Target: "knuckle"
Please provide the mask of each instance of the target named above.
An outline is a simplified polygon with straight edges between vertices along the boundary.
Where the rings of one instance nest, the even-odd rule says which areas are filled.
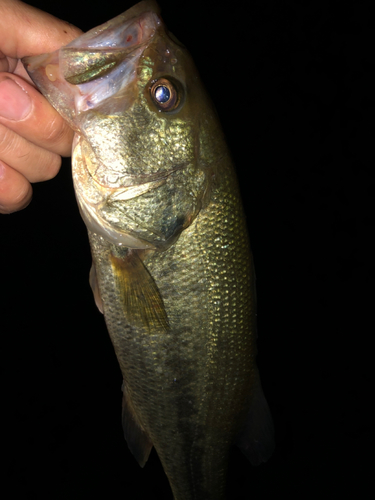
[[[14,211],[23,209],[24,208],[30,203],[32,196],[32,189],[30,184],[26,181],[20,186],[18,191],[14,196],[12,203]]]
[[[45,129],[43,133],[44,139],[47,143],[55,146],[59,146],[63,145],[68,139],[69,134],[68,133],[70,129],[69,128],[64,120],[59,116],[55,116],[52,120],[46,121]]]
[[[32,189],[30,184],[25,177],[2,162],[0,162],[0,172],[1,176],[0,189],[0,213],[11,213],[24,208],[30,203],[32,196]]]
[[[6,127],[0,124],[0,155],[7,155],[11,152],[16,148],[15,140],[15,136],[13,132]]]
[[[43,174],[42,173],[43,180],[49,180],[55,177],[59,171],[61,166],[61,156],[58,155],[53,153],[49,153],[43,161],[44,165],[42,168]]]
[[[61,166],[61,156],[57,153],[31,143],[15,133],[15,132],[0,124],[0,158],[13,168],[21,173],[31,182],[37,182],[45,180],[49,180],[56,176]],[[60,137],[59,133],[53,137]]]

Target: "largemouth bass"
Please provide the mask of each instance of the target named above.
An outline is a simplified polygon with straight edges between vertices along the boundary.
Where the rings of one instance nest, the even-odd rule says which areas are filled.
[[[140,3],[114,19],[90,31],[53,53],[23,59],[25,67],[36,85],[76,132],[72,155],[74,185],[80,212],[87,227],[93,259],[90,280],[97,306],[104,314],[109,333],[123,374],[123,398],[122,421],[127,444],[140,465],[144,467],[153,445],[157,451],[176,500],[219,500],[225,498],[225,482],[230,446],[236,443],[254,465],[268,460],[274,448],[272,419],[261,387],[256,361],[256,302],[254,269],[241,202],[233,165],[214,109],[200,81],[192,60],[185,48],[165,27],[156,2],[148,1]]]

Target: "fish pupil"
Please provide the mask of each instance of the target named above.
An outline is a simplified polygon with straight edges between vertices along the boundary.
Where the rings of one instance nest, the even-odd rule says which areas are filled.
[[[165,86],[160,86],[156,88],[155,93],[155,99],[160,103],[164,103],[168,102],[171,96],[169,89]]]

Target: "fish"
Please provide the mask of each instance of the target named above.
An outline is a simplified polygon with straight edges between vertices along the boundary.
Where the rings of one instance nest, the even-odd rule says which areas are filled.
[[[201,82],[193,61],[186,48],[165,26],[157,3],[151,0],[138,3],[119,16],[91,30],[54,52],[23,58],[23,64],[37,87],[75,131],[72,149],[72,173],[78,208],[87,228],[92,257],[90,282],[96,304],[104,318],[123,376],[122,426],[127,445],[141,467],[145,465],[152,448],[156,450],[168,479],[175,500],[221,500],[226,498],[226,480],[230,449],[236,444],[254,466],[267,461],[274,451],[274,429],[271,414],[262,389],[256,361],[257,347],[255,272],[244,213],[234,167],[215,109]]]

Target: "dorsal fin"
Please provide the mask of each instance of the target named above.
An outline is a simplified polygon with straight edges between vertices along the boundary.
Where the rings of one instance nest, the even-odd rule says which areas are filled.
[[[130,324],[145,330],[150,334],[159,333],[166,333],[169,329],[169,323],[162,298],[155,282],[143,263],[139,255],[145,252],[141,250],[129,250],[126,254],[122,256],[115,255],[111,252],[111,262],[114,273],[116,285],[120,295],[125,317]]]

